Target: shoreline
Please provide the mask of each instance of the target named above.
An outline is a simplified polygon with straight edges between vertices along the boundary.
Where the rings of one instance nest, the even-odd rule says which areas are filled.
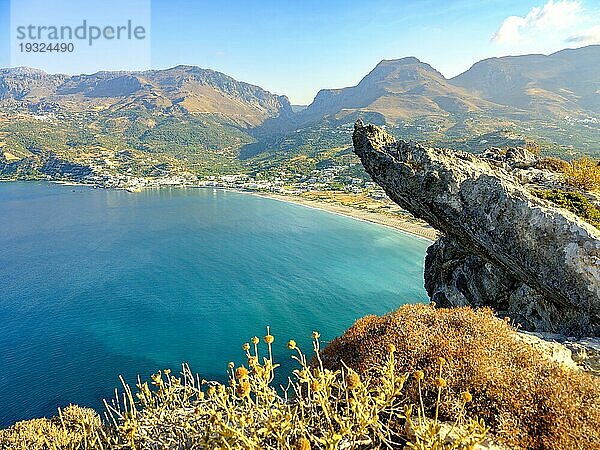
[[[256,192],[231,189],[232,191],[289,203],[320,210],[354,219],[387,227],[396,231],[426,240],[432,242],[439,238],[439,233],[433,228],[424,226],[418,223],[414,223],[400,217],[392,217],[379,212],[370,212],[344,205],[305,198],[299,196],[262,192]]]
[[[392,216],[379,212],[372,212],[337,203],[321,201],[314,199],[309,199],[301,196],[284,194],[271,192],[251,191],[227,187],[197,186],[177,186],[168,186],[148,187],[140,190],[170,188],[216,189],[251,195],[289,203],[319,210],[386,227],[405,234],[432,242],[436,240],[440,235],[435,229],[403,218],[398,216]],[[95,187],[95,184],[82,182],[63,180],[37,180],[65,186],[84,186]],[[140,191],[121,188],[116,188],[112,187],[108,189],[124,190],[130,192],[138,192]],[[1,181],[20,181],[18,180],[0,180]]]

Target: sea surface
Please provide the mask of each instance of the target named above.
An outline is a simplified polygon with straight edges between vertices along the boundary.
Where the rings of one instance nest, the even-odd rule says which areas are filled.
[[[204,378],[223,380],[228,361],[244,362],[241,345],[254,335],[262,337],[268,324],[275,339],[275,359],[290,370],[287,340],[293,338],[308,350],[311,332],[318,329],[324,341],[332,340],[364,314],[383,314],[407,303],[425,301],[423,262],[428,242],[384,227],[293,204],[223,190],[201,189],[152,190],[139,193],[37,182],[0,183],[0,427],[22,419],[56,414],[56,408],[72,403],[102,409],[102,398],[112,398],[120,373],[129,382],[135,382],[138,373],[143,380],[162,367],[178,370],[185,361]]]

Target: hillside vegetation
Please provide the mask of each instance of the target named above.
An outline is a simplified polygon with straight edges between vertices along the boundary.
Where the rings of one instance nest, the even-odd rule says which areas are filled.
[[[590,46],[546,55],[529,55],[488,59],[474,64],[472,69],[449,80],[428,64],[413,57],[382,61],[354,87],[321,90],[310,105],[295,112],[286,98],[212,70],[189,66],[139,72],[100,72],[88,75],[55,75],[28,68],[0,69],[0,159],[29,166],[36,161],[27,160],[31,148],[57,153],[64,161],[94,164],[95,159],[109,157],[123,150],[140,153],[130,165],[134,174],[139,174],[140,160],[151,158],[158,164],[169,162],[171,174],[186,171],[202,175],[285,170],[298,155],[315,161],[313,166],[327,160],[340,165],[347,164],[347,154],[333,150],[350,148],[352,124],[360,117],[368,122],[386,126],[395,136],[478,153],[490,146],[520,146],[532,138],[558,156],[598,156],[600,136],[599,108],[595,75],[600,71],[600,46]],[[129,167],[104,167],[107,172],[129,175]]]
[[[600,419],[600,386],[592,376],[573,369],[564,369],[518,338],[511,324],[496,318],[490,310],[438,309],[423,305],[407,305],[384,317],[369,316],[362,319],[322,351],[319,333],[313,332],[312,362],[292,339],[286,344],[291,356],[299,364],[285,389],[273,387],[274,372],[279,368],[272,355],[275,339],[268,330],[262,341],[257,337],[242,345],[247,365],[229,364],[228,385],[198,379],[185,365],[180,376],[168,370],[158,371],[149,382],[141,382],[133,389],[125,384],[121,396],[108,403],[105,421],[93,410],[72,406],[60,410],[57,417],[20,422],[0,432],[1,448],[28,449],[77,449],[90,448],[157,449],[227,448],[234,449],[327,449],[408,448],[426,450],[472,449],[483,443],[491,449],[488,434],[513,448],[543,449],[596,448],[600,441],[597,424]]]
[[[359,374],[343,365],[339,370],[325,369],[320,359],[320,335],[315,331],[312,336],[314,364],[309,365],[309,358],[293,340],[288,341],[287,348],[298,364],[286,388],[273,387],[274,374],[279,366],[272,358],[274,338],[267,327],[263,348],[257,336],[242,346],[248,365],[229,364],[229,385],[199,379],[184,365],[181,376],[172,375],[169,369],[154,374],[151,381],[138,384],[135,392],[125,383],[123,395],[107,404],[107,421],[102,423],[98,414],[90,409],[71,406],[59,411],[58,417],[20,422],[0,433],[0,444],[4,447],[23,449],[70,448],[175,449],[212,448],[245,449],[299,449],[388,448],[406,444],[415,449],[468,449],[485,440],[488,430],[483,422],[466,416],[464,408],[472,399],[470,393],[465,392],[455,399],[448,399],[443,385],[437,384],[438,398],[432,405],[438,409],[443,401],[455,401],[462,405],[451,426],[440,423],[436,414],[426,419],[424,406],[408,404],[402,391],[411,373],[396,375],[395,347],[387,346],[385,356],[373,366],[371,374]],[[446,371],[441,361],[435,366],[441,377]]]
[[[427,388],[420,393],[414,378],[408,378],[405,391],[411,402],[418,402],[422,393],[428,415],[435,413],[431,402],[438,394],[431,387],[438,375],[434,362],[441,356],[445,359],[444,374],[450,399],[465,391],[472,393],[473,401],[466,406],[467,411],[485,420],[495,437],[510,448],[521,449],[591,449],[600,447],[600,430],[597,426],[600,421],[600,384],[595,376],[564,368],[549,360],[533,347],[519,339],[510,323],[496,318],[491,309],[474,310],[468,307],[443,309],[419,305],[407,305],[395,312],[382,317],[368,316],[359,320],[342,336],[335,340],[326,348],[322,357],[325,366],[333,369],[341,367],[341,361],[360,374],[369,373],[374,365],[385,356],[385,347],[392,345],[396,348],[397,373],[423,371]],[[441,418],[450,419],[460,405],[446,400],[440,407]]]

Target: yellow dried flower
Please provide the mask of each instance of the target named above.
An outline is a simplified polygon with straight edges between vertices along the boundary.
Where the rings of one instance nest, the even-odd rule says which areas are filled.
[[[248,343],[244,343],[242,347],[242,348],[244,351],[248,351],[250,348],[250,344]]]
[[[258,337],[256,336],[252,337],[251,340],[252,344],[257,345],[260,341]]]
[[[209,386],[208,390],[207,388],[207,393],[209,396],[213,396],[216,392],[216,390],[215,386]]]
[[[396,348],[394,344],[390,343],[389,345],[388,343],[387,349],[389,353],[394,353],[396,350]]]
[[[446,360],[442,357],[438,357],[437,359],[437,363],[441,366],[445,364],[446,362]]]
[[[228,364],[228,368],[231,369],[233,369],[235,366],[234,362],[229,362]]]
[[[310,442],[307,438],[303,437],[300,437],[296,442],[294,448],[296,450],[310,450],[311,446]]]
[[[435,383],[437,387],[442,388],[446,387],[447,383],[446,380],[440,377],[438,377],[435,379]]]
[[[471,402],[472,400],[472,395],[468,392],[464,392],[461,394],[462,400],[465,403]]]
[[[130,440],[133,440],[137,431],[137,425],[133,424],[125,424],[122,429],[123,431],[127,436]]]
[[[248,363],[250,367],[252,367],[258,364],[258,359],[255,357],[252,357],[248,358]]]
[[[249,395],[250,393],[250,385],[248,381],[242,381],[236,388],[236,392],[239,397],[245,397]]]
[[[255,365],[253,368],[253,372],[258,376],[261,377],[263,376],[265,372],[264,368],[259,365]]]
[[[238,380],[241,380],[248,377],[249,371],[243,366],[241,366],[237,368],[235,372],[235,375]]]
[[[346,380],[347,388],[351,390],[355,389],[360,385],[361,381],[359,375],[355,372],[350,372],[347,377]]]
[[[270,344],[272,344],[274,341],[274,337],[272,335],[268,334],[264,337],[264,339],[265,343]]]
[[[320,337],[320,333],[316,331],[313,331],[312,336],[313,339],[319,339]]]
[[[295,341],[294,340],[290,340],[287,345],[287,348],[291,350],[292,350],[296,349],[297,346]]]
[[[420,370],[419,370],[414,373],[414,376],[417,381],[420,381],[424,379],[424,372]]]
[[[310,389],[314,392],[317,392],[321,390],[322,388],[321,383],[317,380],[312,380],[310,385]]]
[[[253,419],[251,415],[249,414],[241,416],[240,420],[242,424],[247,426],[252,424],[253,423]]]

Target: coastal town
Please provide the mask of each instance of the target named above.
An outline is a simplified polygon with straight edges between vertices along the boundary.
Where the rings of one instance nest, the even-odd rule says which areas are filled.
[[[283,170],[273,173],[245,173],[199,176],[187,171],[172,169],[164,174],[150,177],[128,175],[94,167],[90,173],[83,177],[76,176],[76,172],[63,172],[62,178],[46,176],[47,181],[65,184],[73,183],[91,185],[97,188],[120,189],[136,194],[145,190],[168,188],[206,188],[227,190],[252,194],[320,209],[393,228],[432,240],[438,237],[438,233],[424,222],[414,217],[389,199],[384,191],[375,183],[367,179],[355,175],[355,167],[348,165],[336,165],[314,170],[307,174]]]

